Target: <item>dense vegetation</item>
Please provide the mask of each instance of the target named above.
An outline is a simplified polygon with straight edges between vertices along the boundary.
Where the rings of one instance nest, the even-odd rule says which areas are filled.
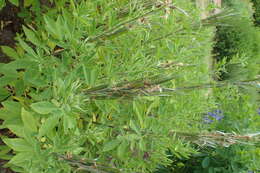
[[[154,0],[122,1],[101,0],[97,1],[83,1],[66,0],[44,3],[40,1],[9,1],[22,8],[19,15],[24,21],[23,32],[16,36],[17,44],[13,47],[1,46],[3,52],[11,58],[10,63],[0,63],[0,101],[2,106],[0,110],[1,130],[9,131],[0,137],[4,144],[0,146],[0,159],[6,160],[5,164],[0,166],[11,168],[14,172],[29,173],[61,173],[80,172],[107,173],[186,172],[237,172],[260,171],[259,125],[260,121],[257,75],[259,75],[259,53],[259,32],[252,24],[252,7],[246,3],[237,0],[235,4],[229,4],[230,8],[243,7],[240,17],[229,9],[201,20],[201,10],[194,1],[158,1]],[[219,60],[215,74],[236,65],[235,70],[246,76],[232,77],[225,81],[213,81],[209,59],[214,45],[214,38],[222,39],[225,41],[217,42],[214,51]],[[1,1],[0,6],[4,8],[6,1]],[[215,6],[209,5],[208,10],[212,10]],[[215,37],[215,26],[218,31]],[[249,29],[241,27],[246,25]]]
[[[255,22],[256,25],[259,26],[260,26],[260,1],[256,0],[251,0],[253,4],[254,14],[253,14]]]
[[[251,4],[247,1],[234,0],[232,1],[225,1],[224,5],[239,15],[232,18],[235,19],[230,21],[226,24],[217,27],[216,38],[217,42],[214,47],[214,52],[216,55],[217,61],[224,61],[226,67],[221,76],[219,76],[223,79],[230,79],[237,80],[248,79],[253,77],[259,74],[260,66],[258,65],[260,57],[260,39],[259,35],[260,29],[254,26],[253,12]]]

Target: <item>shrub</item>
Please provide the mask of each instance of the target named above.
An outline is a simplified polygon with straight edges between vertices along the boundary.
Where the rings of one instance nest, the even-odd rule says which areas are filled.
[[[47,173],[62,172],[67,173],[85,170],[85,172],[150,172],[156,169],[158,164],[167,165],[171,163],[165,150],[170,150],[175,156],[186,157],[195,152],[194,147],[184,140],[175,136],[174,130],[195,132],[200,131],[200,123],[189,124],[192,122],[199,122],[202,112],[212,106],[211,102],[204,96],[205,90],[198,90],[175,97],[159,97],[161,87],[170,87],[180,86],[188,82],[198,83],[205,80],[208,76],[204,58],[210,53],[212,34],[212,28],[200,27],[199,10],[195,8],[193,2],[188,3],[181,0],[174,2],[184,10],[189,10],[190,17],[185,16],[182,10],[172,12],[175,8],[167,8],[159,2],[143,1],[112,1],[108,0],[94,1],[72,1],[68,1],[61,10],[49,10],[55,14],[44,14],[39,22],[23,27],[24,35],[18,35],[16,48],[12,48],[4,46],[3,51],[14,60],[7,64],[0,64],[0,83],[1,91],[0,100],[3,106],[0,111],[0,119],[4,121],[0,128],[8,129],[15,134],[15,138],[2,137],[2,141],[10,148],[4,155],[9,161],[6,165],[17,172],[28,173]],[[194,22],[198,27],[194,29]],[[193,64],[197,67],[194,71]]]
[[[255,24],[258,26],[260,26],[260,1],[258,0],[251,0],[253,4],[254,11],[254,15],[252,16],[254,16]]]
[[[232,9],[240,15],[234,17],[233,20],[228,21],[222,25],[217,26],[216,39],[216,43],[214,47],[214,52],[216,56],[217,61],[221,61],[225,59],[226,63],[226,72],[222,72],[221,78],[224,79],[242,80],[248,78],[254,78],[259,72],[259,57],[260,48],[259,44],[260,40],[259,31],[253,24],[252,11],[251,5],[246,1],[234,0],[236,1],[225,1],[227,6]]]
[[[209,56],[212,43],[213,29],[201,24],[198,9],[194,8],[194,3],[181,0],[177,0],[173,3],[180,8],[158,1],[113,1],[109,0],[89,1],[60,1],[60,8],[39,16],[41,20],[23,27],[24,35],[18,35],[16,48],[12,48],[4,46],[3,51],[14,60],[7,64],[0,64],[0,100],[3,107],[0,109],[1,129],[8,129],[14,136],[4,136],[0,139],[7,145],[0,148],[6,149],[0,153],[0,157],[10,161],[4,166],[22,173],[54,173],[89,172],[130,173],[137,172],[144,173],[151,172],[157,169],[159,164],[166,166],[171,164],[170,156],[185,159],[198,152],[194,144],[222,145],[221,134],[214,134],[203,120],[205,113],[217,107],[212,97],[205,96],[208,92],[208,85],[193,86],[209,80],[208,61],[204,60]],[[221,118],[211,113],[209,118]],[[230,139],[235,137],[231,134],[226,134]],[[219,121],[214,121],[210,125],[215,125]]]

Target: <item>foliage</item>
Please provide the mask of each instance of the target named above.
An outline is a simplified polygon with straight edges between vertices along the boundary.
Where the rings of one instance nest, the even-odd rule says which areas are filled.
[[[8,1],[4,0],[0,0],[0,10],[6,6],[7,1],[13,5],[17,7],[28,7],[32,5],[33,5],[34,7],[35,3],[40,3],[40,1],[36,0],[37,1],[27,0],[20,1],[18,0],[6,0]]]
[[[251,0],[253,4],[254,11],[254,15],[255,23],[257,26],[260,26],[260,2],[257,0]]]
[[[4,121],[0,128],[10,130],[16,137],[1,136],[2,141],[9,147],[1,146],[4,150],[0,157],[9,161],[5,166],[17,172],[26,173],[32,173],[109,172],[121,172],[125,173],[142,172],[152,172],[158,169],[158,165],[166,166],[174,162],[169,156],[180,159],[187,159],[198,153],[197,146],[204,142],[219,144],[226,139],[209,130],[217,126],[218,121],[211,124],[203,124],[204,114],[218,108],[214,96],[208,96],[209,88],[226,86],[228,84],[209,84],[210,78],[207,59],[211,51],[213,35],[212,20],[216,21],[221,15],[200,21],[200,12],[192,1],[177,0],[173,4],[169,2],[151,1],[112,1],[108,0],[92,1],[62,1],[61,6],[57,3],[55,8],[48,9],[33,25],[29,24],[23,27],[24,35],[17,35],[17,44],[15,48],[3,46],[0,48],[14,60],[7,64],[0,64],[0,101],[3,106],[0,110],[0,119]],[[235,135],[229,133],[228,138],[234,139]]]
[[[254,170],[255,172],[259,171],[259,167],[256,165],[260,163],[256,160],[252,163],[252,156],[255,158],[259,157],[259,147],[257,150],[254,146],[249,146],[245,147],[244,145],[234,145],[227,148],[216,148],[218,149],[206,148],[200,149],[200,153],[194,154],[191,158],[187,159],[184,158],[180,159],[172,157],[172,160],[175,160],[170,167],[166,168],[161,168],[161,171],[155,173],[176,173],[180,172],[185,173],[212,173],[210,172],[217,173],[233,173],[237,172],[242,173],[247,173]],[[252,169],[255,167],[257,169]]]
[[[214,52],[218,61],[226,61],[226,72],[222,71],[220,78],[225,79],[242,80],[250,78],[254,78],[259,72],[259,57],[260,49],[259,45],[260,37],[260,32],[258,28],[254,27],[253,22],[253,11],[251,5],[246,1],[234,0],[236,1],[224,1],[227,6],[236,11],[239,15],[233,18],[233,20],[228,21],[223,25],[217,26],[216,40],[216,44],[214,48]]]
[[[253,145],[243,145],[249,143],[249,138],[255,135],[260,135],[257,133],[251,134],[259,129],[260,116],[257,101],[259,99],[259,95],[250,95],[250,90],[254,90],[256,87],[249,86],[241,86],[236,88],[232,87],[214,89],[214,93],[216,100],[218,103],[218,109],[207,113],[204,120],[208,129],[213,131],[215,130],[227,137],[231,133],[224,133],[227,132],[233,132],[234,134],[245,134],[245,136],[238,137],[237,139],[245,139],[245,141],[241,141],[238,145],[231,145],[225,142],[233,143],[233,142],[237,143],[238,141],[226,138],[226,140],[222,142],[226,147],[220,147],[217,145],[209,146],[217,141],[215,139],[213,143],[204,141],[198,144],[211,144],[206,147],[201,145],[197,146],[198,153],[193,154],[188,158],[178,158],[169,154],[174,163],[167,167],[162,167],[155,173],[181,172],[185,173],[194,172],[210,173],[212,172],[216,173],[221,172],[230,173],[239,172],[243,173],[254,172],[259,172],[259,158],[259,148],[259,144]],[[243,87],[243,93],[238,89]],[[214,117],[211,119],[208,117]]]
[[[193,79],[194,84],[207,78],[203,57],[211,51],[209,42],[212,37],[212,29],[199,27],[194,31],[193,24],[200,24],[199,17],[199,10],[194,8],[194,4],[180,1],[176,5],[145,1],[127,2],[103,1],[90,1],[83,1],[77,4],[72,1],[54,15],[49,12],[44,15],[41,22],[36,23],[37,27],[27,26],[23,28],[26,38],[22,36],[17,37],[18,42],[16,50],[8,47],[2,47],[3,51],[14,60],[8,64],[1,64],[1,74],[0,83],[4,94],[0,97],[4,108],[0,111],[0,118],[5,121],[0,128],[9,128],[16,136],[15,138],[1,138],[12,149],[14,155],[7,165],[17,172],[68,172],[84,170],[90,171],[117,172],[146,172],[155,170],[158,164],[168,165],[170,162],[165,151],[169,149],[179,157],[187,157],[196,150],[189,145],[168,132],[173,129],[199,131],[199,124],[190,125],[190,117],[195,121],[200,120],[202,112],[209,107],[207,99],[201,96],[206,90],[192,91],[188,94],[176,98],[170,97],[163,98],[150,96],[136,96],[132,99],[129,92],[136,88],[139,92],[148,93],[161,84],[166,87],[174,87]],[[106,92],[99,92],[99,99],[94,95],[99,87],[106,88]],[[192,66],[184,66],[195,63],[198,70],[194,71]],[[182,8],[189,11],[191,17],[187,17]],[[174,76],[166,81],[163,76]],[[176,65],[171,62],[180,62],[185,65]],[[150,83],[159,78],[158,82]],[[184,109],[187,105],[191,109]],[[85,160],[84,164],[79,160]]]

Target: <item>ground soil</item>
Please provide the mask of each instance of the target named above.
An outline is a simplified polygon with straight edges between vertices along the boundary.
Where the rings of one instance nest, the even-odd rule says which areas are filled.
[[[1,46],[4,45],[12,47],[16,46],[15,45],[15,41],[14,39],[17,32],[21,32],[22,23],[23,23],[22,19],[18,17],[19,9],[19,8],[7,2],[5,7],[0,11],[0,44]],[[9,59],[0,49],[0,63],[6,63],[10,61],[10,57]]]
[[[0,11],[0,46],[4,45],[6,46],[15,47],[15,39],[16,33],[17,33],[21,32],[21,28],[23,23],[22,19],[18,17],[19,9],[13,5],[8,2],[6,2],[6,6]],[[3,165],[8,161],[2,160],[0,158],[0,173],[15,173],[9,169],[5,168],[3,168]],[[3,53],[1,49],[0,50],[0,63],[6,63],[10,62],[10,58]],[[12,134],[6,129],[1,129],[0,132],[0,136],[5,136],[12,137]],[[3,143],[0,139],[0,145],[3,145]],[[0,120],[0,124],[2,123]],[[1,109],[1,104],[0,107]]]

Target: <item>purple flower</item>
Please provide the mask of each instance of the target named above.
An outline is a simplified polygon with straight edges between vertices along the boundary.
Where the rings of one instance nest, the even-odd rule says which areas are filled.
[[[214,121],[208,118],[210,117],[206,116],[203,118],[204,122],[204,123],[209,124],[213,122]]]
[[[214,112],[208,112],[206,116],[205,114],[204,121],[205,123],[209,124],[213,122],[215,120],[219,121],[223,119],[224,118],[224,114],[223,113],[221,110],[217,109],[217,110],[212,111]]]
[[[258,111],[258,115],[260,115],[260,108],[259,106],[257,113]]]

